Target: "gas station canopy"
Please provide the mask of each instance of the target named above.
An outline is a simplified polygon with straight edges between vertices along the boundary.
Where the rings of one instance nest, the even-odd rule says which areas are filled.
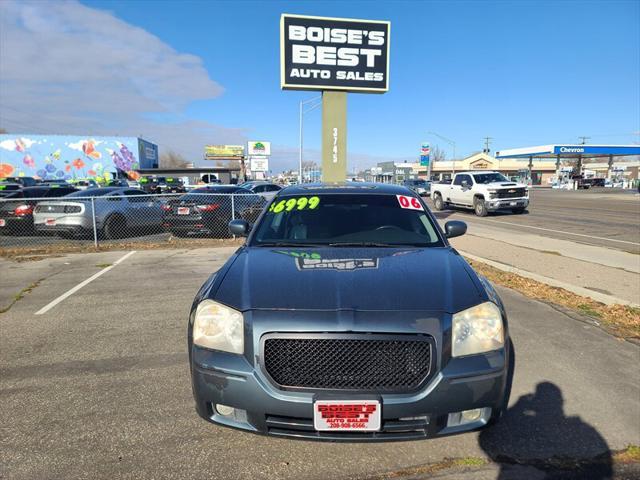
[[[560,145],[546,145],[503,150],[496,152],[496,158],[500,159],[509,158],[586,158],[620,156],[640,155],[640,145],[587,145],[581,144],[571,145],[564,144]]]

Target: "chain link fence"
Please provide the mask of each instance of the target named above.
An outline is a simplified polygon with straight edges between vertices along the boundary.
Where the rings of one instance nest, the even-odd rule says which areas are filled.
[[[128,189],[116,190],[92,190],[91,197],[81,191],[57,198],[34,198],[0,199],[0,249],[15,249],[39,247],[79,245],[99,247],[120,243],[163,244],[171,245],[175,239],[187,240],[204,239],[227,239],[232,237],[228,228],[229,220],[241,218],[253,223],[257,219],[267,202],[262,196],[254,194],[188,193],[176,194],[146,194],[139,190]]]

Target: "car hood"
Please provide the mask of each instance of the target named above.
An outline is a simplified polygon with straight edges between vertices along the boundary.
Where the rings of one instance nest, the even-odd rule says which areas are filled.
[[[514,182],[490,182],[492,183],[482,184],[485,187],[493,189],[518,188],[526,188],[526,185],[520,183]]]
[[[419,249],[373,248],[322,248],[316,249],[245,247],[238,251],[216,291],[208,295],[215,300],[242,311],[254,309],[350,310],[407,310],[436,311],[453,313],[465,309],[482,301],[481,286],[475,274],[456,251],[448,247]]]

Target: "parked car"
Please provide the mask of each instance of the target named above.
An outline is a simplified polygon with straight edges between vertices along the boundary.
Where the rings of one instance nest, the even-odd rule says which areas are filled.
[[[99,187],[98,183],[94,180],[93,179],[89,179],[87,180],[80,180],[74,181],[73,180],[72,185],[79,190],[85,190],[89,188],[97,188]]]
[[[496,422],[507,408],[513,371],[513,356],[504,306],[496,291],[449,244],[447,239],[464,234],[467,226],[460,221],[447,221],[443,231],[419,195],[403,186],[349,183],[342,185],[305,185],[282,190],[253,227],[244,218],[231,221],[230,231],[249,238],[203,285],[193,301],[187,332],[192,390],[198,414],[208,422],[274,436],[333,441],[372,441],[422,439],[475,430]]]
[[[42,185],[33,187],[27,187],[12,191],[0,201],[0,234],[31,235],[35,233],[33,212],[35,207],[41,199],[62,197],[68,194],[78,191],[77,189],[69,186],[63,186],[53,185],[51,186]]]
[[[70,186],[70,183],[65,180],[61,179],[46,179],[40,181],[40,184],[47,185],[55,185],[66,186]]]
[[[18,184],[24,187],[29,187],[38,185],[40,182],[33,177],[23,176],[24,177],[17,176],[19,177],[6,177],[1,179],[2,182],[13,183]]]
[[[150,176],[146,177],[141,177],[140,184],[142,189],[149,193],[186,193],[186,188],[182,179],[173,177],[155,176]]]
[[[264,198],[236,185],[211,185],[195,189],[190,192],[175,199],[168,200],[162,207],[164,211],[163,227],[175,236],[184,237],[190,235],[208,235],[220,238],[229,236],[228,223],[233,218],[242,218],[253,224],[263,209],[265,204]]]
[[[279,185],[264,181],[249,181],[251,182],[246,182],[240,185],[241,187],[261,196],[266,200],[270,200],[275,197],[278,191],[279,191],[283,188]]]
[[[431,183],[431,196],[436,210],[442,210],[451,206],[473,209],[478,216],[485,216],[489,213],[501,209],[508,209],[517,214],[523,213],[529,205],[529,192],[526,185],[510,181],[501,173],[492,171],[471,171],[456,173],[451,183]]]
[[[430,188],[431,182],[423,179],[409,179],[402,182],[405,187],[409,188],[417,193],[422,196],[430,196]]]
[[[93,232],[93,210],[95,207],[95,224],[97,232],[106,239],[122,238],[134,231],[146,234],[161,232],[162,209],[161,203],[141,190],[124,187],[105,187],[95,189],[89,189],[70,194],[59,201],[51,202],[39,202],[34,211],[34,222],[36,230],[40,232],[56,233],[64,237],[87,236]]]
[[[24,187],[20,184],[16,183],[2,182],[0,182],[0,198],[2,198],[11,195],[16,192],[21,190]]]

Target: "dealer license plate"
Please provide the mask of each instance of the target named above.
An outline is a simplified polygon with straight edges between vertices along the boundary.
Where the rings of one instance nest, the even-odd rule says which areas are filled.
[[[45,219],[45,224],[48,226],[55,226],[56,224],[56,220],[52,218],[49,218]]]
[[[510,202],[510,206],[516,206],[517,204],[517,202]]]
[[[190,208],[186,207],[179,207],[177,210],[177,214],[180,215],[188,215],[190,212]]]
[[[4,227],[6,226],[6,222],[5,219],[0,219],[0,227]]]
[[[314,428],[319,431],[334,431],[338,430],[347,431],[379,431],[381,426],[381,406],[379,401],[375,400],[358,400],[352,401],[346,400],[342,401],[338,400],[319,400],[314,403]]]

